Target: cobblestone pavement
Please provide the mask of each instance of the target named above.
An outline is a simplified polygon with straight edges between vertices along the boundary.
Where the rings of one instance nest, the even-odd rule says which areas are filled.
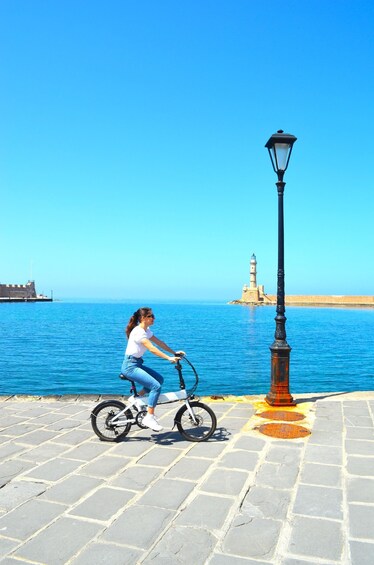
[[[245,397],[213,401],[205,398],[218,416],[217,432],[207,443],[186,442],[171,426],[178,403],[158,408],[158,414],[166,430],[158,433],[133,427],[126,439],[118,443],[101,442],[92,432],[89,415],[97,400],[89,397],[50,399],[0,397],[0,565],[62,564],[89,565],[111,564],[196,565],[296,565],[335,564],[372,565],[374,561],[374,392],[297,397],[298,405],[291,410],[304,413],[305,419],[296,423],[312,431],[308,437],[290,440],[267,437],[256,428],[266,421],[257,414],[266,408],[257,398]]]

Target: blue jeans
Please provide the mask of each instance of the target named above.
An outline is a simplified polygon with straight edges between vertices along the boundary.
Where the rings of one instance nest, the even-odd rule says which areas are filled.
[[[121,371],[124,375],[135,382],[140,384],[149,393],[148,400],[148,406],[154,408],[157,404],[158,399],[161,391],[161,386],[164,380],[162,376],[154,370],[143,365],[143,359],[132,356],[125,356],[122,366]]]

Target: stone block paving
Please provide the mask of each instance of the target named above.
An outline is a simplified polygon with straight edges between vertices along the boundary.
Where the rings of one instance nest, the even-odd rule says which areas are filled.
[[[91,429],[89,415],[97,400],[85,397],[35,398],[0,397],[0,565],[82,565],[108,563],[115,565],[139,564],[166,565],[190,564],[197,565],[373,565],[374,558],[374,393],[315,395],[298,399],[297,409],[308,415],[304,425],[311,430],[311,435],[302,439],[285,440],[268,437],[258,432],[258,400],[247,397],[215,401],[204,399],[216,412],[218,420],[217,431],[209,441],[200,443],[187,442],[172,427],[177,404],[158,407],[158,413],[165,430],[159,434],[133,427],[128,436],[119,443],[100,442]]]

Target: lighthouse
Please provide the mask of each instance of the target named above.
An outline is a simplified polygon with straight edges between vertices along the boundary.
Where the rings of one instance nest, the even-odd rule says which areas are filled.
[[[263,296],[264,292],[263,285],[259,286],[257,284],[257,262],[256,255],[253,253],[250,259],[250,278],[249,287],[245,284],[243,288],[242,295],[240,302],[251,304],[258,304],[263,302]]]
[[[256,289],[257,287],[257,279],[256,281],[257,273],[257,269],[256,271],[257,264],[256,257],[254,253],[253,253],[250,260],[250,289]]]

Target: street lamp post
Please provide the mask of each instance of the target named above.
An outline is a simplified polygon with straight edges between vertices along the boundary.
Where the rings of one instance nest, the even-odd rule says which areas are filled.
[[[278,261],[277,284],[277,302],[275,322],[276,322],[275,339],[271,347],[271,387],[266,397],[266,402],[271,405],[276,406],[291,406],[295,404],[289,390],[289,361],[291,348],[286,341],[286,332],[285,325],[286,321],[285,312],[284,237],[284,223],[283,198],[285,183],[283,180],[284,174],[288,166],[293,146],[297,138],[291,134],[286,134],[281,130],[271,136],[265,146],[268,149],[273,168],[279,178],[276,183],[278,194]]]

